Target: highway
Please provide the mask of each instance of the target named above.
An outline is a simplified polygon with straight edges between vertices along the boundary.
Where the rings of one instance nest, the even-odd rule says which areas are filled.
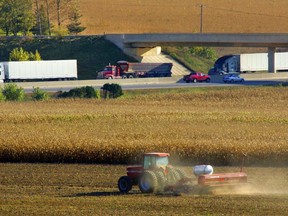
[[[203,87],[218,87],[231,86],[229,87],[238,86],[258,86],[271,85],[275,85],[280,84],[284,82],[287,82],[287,80],[265,80],[260,81],[247,81],[243,83],[214,83],[212,82],[208,83],[202,82],[204,83],[180,83],[160,84],[153,84],[147,85],[149,84],[135,85],[125,85],[121,87],[126,90],[141,89],[155,89],[174,88],[184,88]]]
[[[177,88],[182,88],[205,87],[216,87],[231,86],[229,87],[238,86],[252,86],[275,85],[280,84],[284,82],[288,82],[288,78],[268,79],[261,79],[257,80],[253,79],[252,80],[246,79],[246,81],[242,83],[225,83],[220,80],[213,80],[209,83],[204,82],[200,83],[186,83],[179,79],[179,80],[171,78],[149,78],[145,79],[141,79],[121,80],[88,80],[74,81],[36,82],[27,82],[15,83],[19,86],[23,87],[27,93],[33,92],[33,87],[37,87],[48,92],[68,91],[73,88],[85,86],[91,86],[96,89],[100,89],[105,83],[117,83],[121,86],[123,90],[148,89],[154,89]]]

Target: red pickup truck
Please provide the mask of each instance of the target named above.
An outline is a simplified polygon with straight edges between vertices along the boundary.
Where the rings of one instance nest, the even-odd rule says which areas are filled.
[[[211,78],[209,75],[204,74],[200,72],[192,72],[188,75],[184,75],[183,80],[188,83],[191,82],[201,82],[205,81],[206,82],[210,82]]]

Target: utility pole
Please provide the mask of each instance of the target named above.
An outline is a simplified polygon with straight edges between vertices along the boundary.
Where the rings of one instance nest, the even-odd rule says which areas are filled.
[[[203,4],[201,4],[200,7],[201,12],[200,15],[200,33],[204,32],[203,31]]]

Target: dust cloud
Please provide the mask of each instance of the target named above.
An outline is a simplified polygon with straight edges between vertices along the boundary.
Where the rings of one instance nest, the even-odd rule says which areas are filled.
[[[185,167],[181,169],[191,176],[193,180],[192,184],[195,186],[195,189],[189,190],[189,193],[198,194],[204,193],[222,195],[220,194],[251,195],[266,195],[270,194],[279,195],[288,195],[288,167],[246,167],[243,171],[247,173],[248,178],[248,182],[239,184],[222,186],[212,187],[200,190],[197,187],[197,181],[196,177],[192,173],[192,167]],[[237,172],[240,170],[234,167],[214,167],[214,173]],[[178,191],[181,193],[185,193],[185,191]]]

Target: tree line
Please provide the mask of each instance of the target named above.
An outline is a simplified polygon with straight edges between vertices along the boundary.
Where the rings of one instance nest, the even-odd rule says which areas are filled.
[[[123,95],[122,87],[118,84],[111,83],[113,84],[105,83],[101,89],[102,90],[97,90],[91,86],[86,86],[70,89],[72,90],[62,92],[62,91],[58,92],[53,96],[56,98],[83,98],[90,99],[94,98],[99,99],[101,98],[106,99],[112,99],[120,97]],[[13,83],[9,83],[4,86],[3,90],[0,86],[0,102],[5,101],[22,101],[26,99],[30,100],[29,99],[29,95],[34,101],[42,101],[47,100],[54,94],[50,94],[46,91],[42,90],[38,87],[33,87],[33,91],[32,94],[26,95],[24,89],[20,87]]]
[[[69,34],[74,35],[79,33],[85,30],[85,27],[82,26],[80,20],[82,16],[80,12],[78,0],[0,0],[0,28],[6,36],[13,35],[15,36],[20,35],[28,36],[26,35],[46,35],[50,36],[53,34],[60,35]]]

